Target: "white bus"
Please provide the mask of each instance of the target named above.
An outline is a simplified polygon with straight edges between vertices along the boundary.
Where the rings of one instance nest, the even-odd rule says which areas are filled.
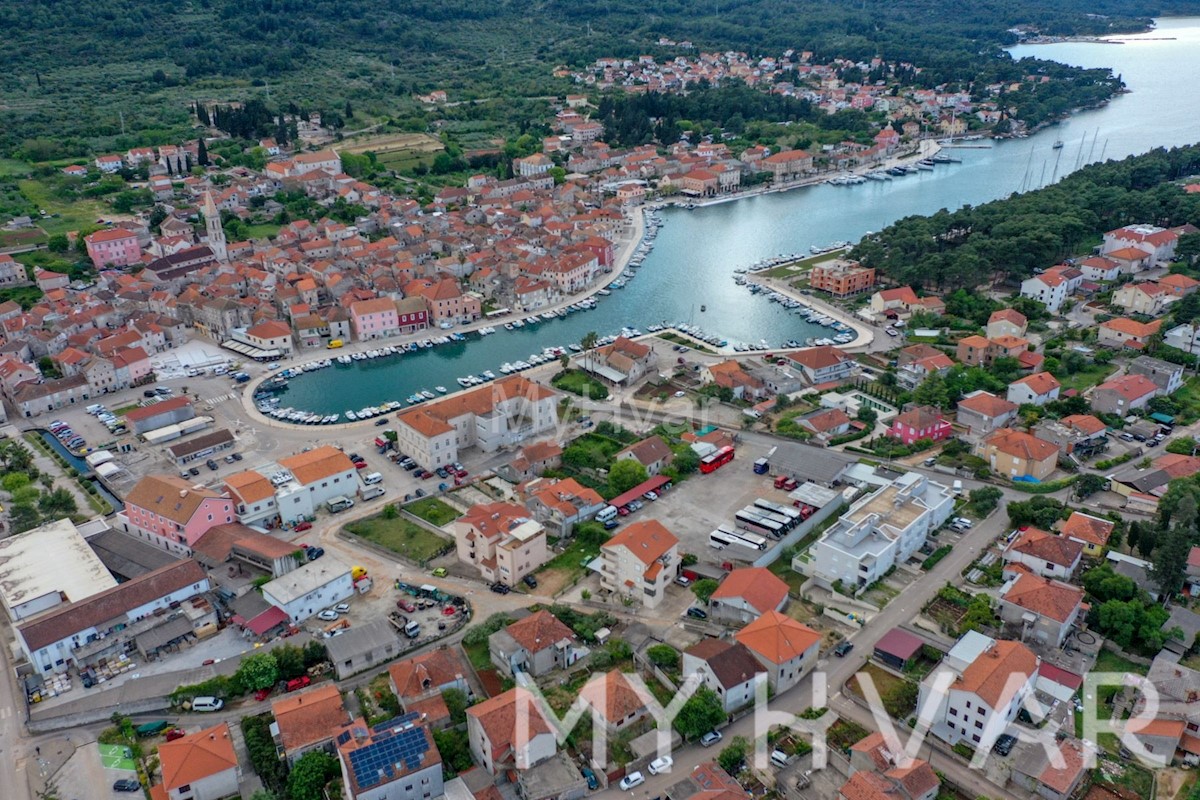
[[[743,509],[735,514],[735,522],[738,529],[760,535],[768,535],[778,539],[786,533],[784,524],[778,521],[767,518],[752,509]]]
[[[717,530],[724,535],[739,541],[745,545],[761,551],[767,549],[770,543],[766,537],[753,532],[724,525],[720,525]]]
[[[790,525],[793,527],[801,522],[801,515],[798,509],[759,498],[755,500],[754,506],[759,509],[770,512],[776,515],[784,517],[790,520]]]
[[[732,535],[724,530],[720,529],[710,532],[709,546],[717,550],[730,549],[743,550],[747,551],[747,558],[750,551],[756,552],[760,549],[744,540],[739,536]]]

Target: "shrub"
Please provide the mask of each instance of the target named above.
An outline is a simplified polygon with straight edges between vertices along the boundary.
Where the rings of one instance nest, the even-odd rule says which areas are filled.
[[[922,564],[923,569],[927,571],[931,569],[951,552],[952,548],[948,545],[944,545],[933,552]]]

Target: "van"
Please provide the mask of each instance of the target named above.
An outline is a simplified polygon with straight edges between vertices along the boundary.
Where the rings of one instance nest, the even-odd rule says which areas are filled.
[[[219,711],[223,706],[223,701],[217,698],[210,696],[195,697],[191,705],[192,711],[201,712],[208,712]]]
[[[954,480],[952,485],[953,493],[957,496],[962,495],[963,491],[963,485],[961,480]]]
[[[780,750],[777,749],[772,751],[770,758],[770,762],[775,766],[779,768],[785,768],[790,765],[790,764],[794,757],[790,757]]]
[[[409,638],[414,639],[420,637],[420,624],[416,621],[409,621],[404,628],[404,632]]]
[[[337,349],[343,347],[344,343],[342,339],[333,339],[327,344],[327,349]]]
[[[326,508],[331,513],[337,513],[351,508],[354,504],[352,500],[344,496],[336,496],[326,502]]]
[[[601,509],[596,515],[595,520],[603,524],[616,518],[618,511],[616,507],[611,505],[608,505]]]
[[[362,500],[366,501],[374,499],[381,496],[385,493],[385,488],[381,486],[370,486],[368,487],[364,487],[359,490],[359,494]]]
[[[363,476],[363,483],[367,485],[373,485],[379,483],[383,480],[382,474],[378,472],[373,472]]]

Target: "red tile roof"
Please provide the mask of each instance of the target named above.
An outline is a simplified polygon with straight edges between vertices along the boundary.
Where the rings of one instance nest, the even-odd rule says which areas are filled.
[[[764,613],[756,620],[748,624],[735,634],[736,639],[760,657],[777,665],[801,657],[820,641],[820,633],[773,609]]]
[[[711,600],[742,599],[761,614],[768,610],[776,610],[788,596],[788,586],[784,581],[766,568],[747,567],[731,571],[718,588],[711,596]]]

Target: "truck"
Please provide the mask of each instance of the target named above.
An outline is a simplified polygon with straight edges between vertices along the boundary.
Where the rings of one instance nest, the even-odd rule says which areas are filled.
[[[147,737],[156,735],[161,732],[170,727],[170,723],[165,720],[161,720],[143,724],[136,727],[135,732],[138,737]]]
[[[385,492],[385,487],[378,485],[363,486],[359,490],[359,495],[362,500],[367,501],[382,496]]]
[[[338,513],[352,508],[354,504],[353,500],[344,496],[335,496],[326,502],[326,508],[331,513]]]
[[[753,462],[753,472],[756,474],[767,474],[770,468],[770,464],[768,458],[759,458]]]

